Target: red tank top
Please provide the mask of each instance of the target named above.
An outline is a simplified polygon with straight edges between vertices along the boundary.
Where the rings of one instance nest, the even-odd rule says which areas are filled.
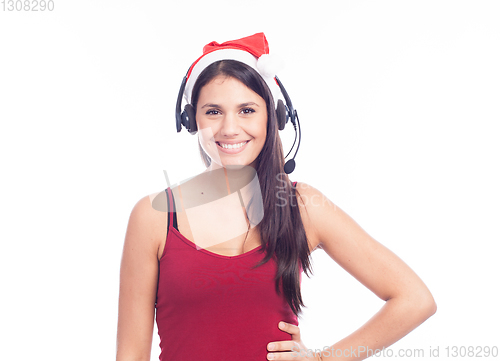
[[[197,250],[196,245],[181,234],[173,225],[173,213],[170,211],[168,232],[164,250],[159,265],[159,274],[156,309],[156,319],[161,348],[160,361],[189,361],[193,360],[216,361],[227,360],[250,361],[267,361],[267,343],[274,341],[291,340],[291,335],[277,328],[280,321],[298,325],[298,320],[292,311],[282,293],[278,295],[275,289],[274,277],[277,269],[276,261],[272,259],[262,266],[252,269],[250,268],[265,257],[262,245],[238,256],[224,256],[202,249]],[[169,210],[173,210],[173,197],[169,187]]]

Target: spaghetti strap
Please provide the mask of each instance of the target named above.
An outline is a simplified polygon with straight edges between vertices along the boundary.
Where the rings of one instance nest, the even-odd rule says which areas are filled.
[[[169,227],[167,228],[173,227],[173,211],[174,213],[173,204],[173,196],[170,187],[168,187],[167,190],[168,205],[168,209],[167,211],[169,215]]]
[[[168,188],[165,188],[165,197],[167,200],[165,203],[167,208],[165,212],[165,219],[167,222],[167,235],[166,235],[168,238],[168,230],[170,227],[170,215],[168,211],[170,209],[170,205],[168,203],[168,199],[170,198],[168,195]]]
[[[167,245],[168,239],[170,235],[170,228],[173,227],[173,210],[174,212],[172,201],[172,193],[170,187],[168,187],[165,191],[167,199],[167,211],[166,209],[167,215],[166,217],[167,221],[167,231],[165,237],[165,242],[162,254],[160,258],[160,260],[162,259],[166,252]]]

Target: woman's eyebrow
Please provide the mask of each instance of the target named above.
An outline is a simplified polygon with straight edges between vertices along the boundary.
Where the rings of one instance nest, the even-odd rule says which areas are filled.
[[[252,102],[246,102],[248,103],[243,103],[238,105],[237,107],[241,108],[242,107],[251,106],[255,106],[259,107],[260,106],[256,103]],[[200,108],[202,109],[208,107],[218,108],[222,107],[220,105],[211,103],[207,103]]]
[[[217,108],[221,107],[217,104],[214,104],[208,103],[204,105],[200,108],[202,109],[208,107],[212,107]]]
[[[254,106],[260,107],[259,106],[257,103],[251,102],[247,102],[249,103],[243,103],[238,106],[239,107]]]

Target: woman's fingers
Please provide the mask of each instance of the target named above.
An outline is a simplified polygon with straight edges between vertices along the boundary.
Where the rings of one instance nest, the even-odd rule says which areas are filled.
[[[292,335],[292,340],[300,340],[300,328],[297,326],[293,324],[288,323],[281,321],[280,321],[278,325],[279,328],[283,331],[288,333]]]
[[[268,352],[270,351],[267,356],[268,360],[293,360],[297,361],[304,360],[311,360],[308,356],[307,351],[300,339],[300,328],[295,325],[281,321],[278,325],[279,329],[292,335],[292,340],[280,341],[272,342],[267,345]]]
[[[267,357],[269,361],[270,360],[285,360],[289,361],[293,360],[296,361],[300,361],[304,359],[298,357],[300,353],[288,352],[281,352],[279,353],[268,353]]]
[[[274,351],[272,352],[283,351],[294,351],[299,352],[300,350],[300,344],[294,341],[280,341],[278,342],[272,342],[268,344],[268,351]]]
[[[270,353],[267,354],[267,360],[296,361],[321,361],[321,357],[319,354],[315,354],[312,350],[304,350],[300,351],[290,351]]]

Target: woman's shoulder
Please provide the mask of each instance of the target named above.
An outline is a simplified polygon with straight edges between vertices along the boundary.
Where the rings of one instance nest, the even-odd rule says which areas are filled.
[[[308,183],[302,182],[297,182],[295,185],[297,203],[301,213],[301,218],[309,241],[311,245],[311,249],[314,250],[319,245],[320,241],[318,234],[318,230],[321,225],[319,224],[325,219],[324,215],[328,213],[335,208],[335,205],[320,191]]]
[[[297,199],[299,205],[306,209],[307,213],[314,215],[320,215],[330,211],[334,211],[337,207],[330,199],[319,190],[311,185],[304,182],[297,182],[295,188],[297,191]]]
[[[147,195],[138,200],[132,209],[129,220],[128,231],[132,233],[146,242],[146,240],[153,243],[145,246],[158,247],[165,236],[167,228],[168,204],[165,190]]]
[[[316,200],[327,200],[328,198],[320,191],[316,188],[309,184],[304,182],[298,182],[291,182],[295,184],[295,188],[298,192],[302,201],[306,207],[314,207],[314,206],[318,207],[323,203],[313,202]],[[324,205],[327,203],[322,204]]]
[[[132,210],[131,214],[137,218],[144,218],[144,220],[153,220],[168,212],[167,192],[165,190],[157,192],[144,196],[137,201]]]

